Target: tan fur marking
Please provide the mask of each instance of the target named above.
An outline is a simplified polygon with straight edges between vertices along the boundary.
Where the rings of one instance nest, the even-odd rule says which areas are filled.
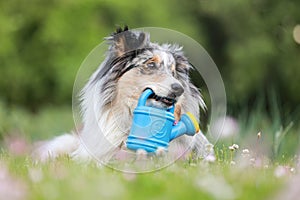
[[[174,64],[172,64],[171,67],[171,71],[173,76],[176,75],[176,68]]]
[[[161,61],[160,57],[158,55],[154,55],[153,57],[146,62],[146,64],[153,62],[158,63],[162,62]]]
[[[172,72],[175,72],[176,69],[174,64],[172,64],[171,67]]]
[[[179,121],[181,117],[181,105],[180,104],[176,104],[175,106],[174,115],[176,121]]]
[[[116,48],[118,51],[117,50],[117,55],[120,56],[124,54],[125,52],[124,53],[125,49],[125,45],[124,42],[125,42],[124,38],[120,37],[117,43],[116,44]]]

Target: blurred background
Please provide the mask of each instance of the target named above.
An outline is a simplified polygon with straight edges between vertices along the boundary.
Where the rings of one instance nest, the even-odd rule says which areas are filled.
[[[283,1],[277,0],[225,0],[221,1],[211,0],[194,0],[136,1],[114,0],[110,1],[92,0],[83,1],[65,0],[31,0],[27,1],[19,0],[4,1],[0,0],[0,134],[2,143],[7,143],[7,136],[21,136],[29,140],[43,139],[48,138],[60,132],[72,129],[73,123],[71,106],[72,102],[72,89],[77,70],[87,54],[118,26],[127,25],[131,28],[146,27],[163,27],[179,31],[197,40],[208,52],[218,67],[225,83],[228,105],[228,114],[234,123],[228,133],[236,132],[244,137],[262,131],[263,135],[268,135],[271,141],[276,141],[278,130],[282,136],[290,135],[278,143],[288,148],[290,153],[296,151],[299,140],[299,128],[298,124],[300,108],[298,104],[300,100],[300,1],[292,0]],[[279,155],[280,149],[274,145],[271,149],[274,155]],[[233,141],[242,136],[231,136]]]

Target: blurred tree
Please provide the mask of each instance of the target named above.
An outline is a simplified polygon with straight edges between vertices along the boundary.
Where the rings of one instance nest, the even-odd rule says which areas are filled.
[[[175,0],[157,1],[128,1],[120,0],[106,1],[90,0],[86,1],[54,0],[45,1],[37,0],[24,1],[14,0],[8,1],[0,0],[0,64],[1,68],[0,89],[0,98],[8,104],[19,104],[34,110],[45,104],[59,104],[71,102],[72,88],[76,73],[82,61],[92,48],[103,41],[103,37],[111,33],[116,25],[122,25],[126,24],[133,28],[138,27],[156,26],[174,29],[184,33],[194,38],[207,49],[220,69],[225,82],[229,104],[233,107],[237,107],[257,98],[258,93],[263,94],[271,88],[275,88],[287,107],[293,107],[300,101],[299,82],[300,70],[299,66],[300,60],[299,54],[300,46],[294,41],[292,33],[295,26],[300,23],[299,1],[259,0],[226,0],[222,1],[210,0],[193,0],[183,1]]]
[[[288,107],[296,106],[300,100],[299,90],[300,85],[298,80],[300,76],[299,58],[300,47],[293,39],[293,28],[299,23],[300,15],[298,9],[300,5],[300,1],[257,1],[253,0],[241,1],[237,0],[233,1],[195,1],[191,9],[198,20],[198,27],[205,28],[208,44],[208,48],[221,71],[226,84],[228,101],[232,105],[244,105],[250,100],[255,100],[258,94],[265,94],[272,88],[278,91],[279,96]]]

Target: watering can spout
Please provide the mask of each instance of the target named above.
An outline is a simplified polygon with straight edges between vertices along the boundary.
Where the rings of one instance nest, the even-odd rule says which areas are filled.
[[[195,117],[189,112],[181,116],[181,120],[175,125],[173,127],[171,132],[170,141],[185,134],[192,136],[200,130],[199,125]]]

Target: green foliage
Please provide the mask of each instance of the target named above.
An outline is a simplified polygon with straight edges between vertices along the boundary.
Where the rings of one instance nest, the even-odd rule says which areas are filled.
[[[224,79],[227,84],[227,95],[230,102],[234,103],[243,102],[256,94],[262,90],[267,91],[271,87],[275,87],[282,98],[292,100],[294,103],[300,100],[295,88],[299,88],[299,83],[294,82],[300,74],[299,67],[295,67],[300,60],[299,56],[295,57],[299,52],[299,46],[293,39],[293,29],[298,22],[300,16],[297,10],[297,3],[294,1],[274,1],[270,2],[266,1],[210,1],[210,3],[199,3],[200,14],[216,20],[220,23],[221,27],[220,31],[223,33],[224,45],[216,58],[225,56],[224,60],[218,59],[218,65],[224,69]],[[218,43],[213,46],[213,52],[218,52]]]
[[[145,3],[141,2],[131,3],[124,1],[114,1],[109,3],[104,1],[90,1],[86,2],[78,1],[44,1],[32,0],[30,4],[26,1],[17,1],[13,0],[8,2],[4,1],[0,2],[1,11],[0,16],[1,29],[0,34],[0,53],[1,75],[0,84],[1,98],[10,104],[15,104],[24,105],[34,110],[44,104],[55,103],[59,104],[68,102],[70,105],[73,84],[77,70],[85,57],[95,46],[102,42],[104,38],[112,32],[117,24],[128,24],[131,28],[152,25],[151,22],[159,22],[164,27],[172,18],[172,14],[164,11],[163,7],[157,7],[151,2]],[[147,9],[154,10],[155,14],[143,11]],[[184,24],[183,20],[180,24]]]
[[[0,3],[0,63],[1,67],[0,90],[0,97],[5,103],[23,105],[34,110],[45,104],[55,104],[70,103],[73,83],[80,64],[93,47],[102,42],[104,37],[110,34],[116,26],[126,24],[133,28],[137,27],[154,26],[170,28],[187,34],[194,38],[206,48],[221,70],[226,86],[229,103],[234,106],[255,98],[258,91],[265,91],[272,87],[276,89],[282,99],[289,100],[288,107],[293,107],[300,99],[298,78],[300,74],[299,61],[299,46],[293,39],[293,29],[299,21],[300,15],[298,11],[299,2],[293,1],[221,1],[198,1],[194,0],[186,1],[123,1],[119,0],[109,1],[99,1],[95,0],[83,1],[56,0],[44,1],[37,0],[23,1],[2,1]]]

